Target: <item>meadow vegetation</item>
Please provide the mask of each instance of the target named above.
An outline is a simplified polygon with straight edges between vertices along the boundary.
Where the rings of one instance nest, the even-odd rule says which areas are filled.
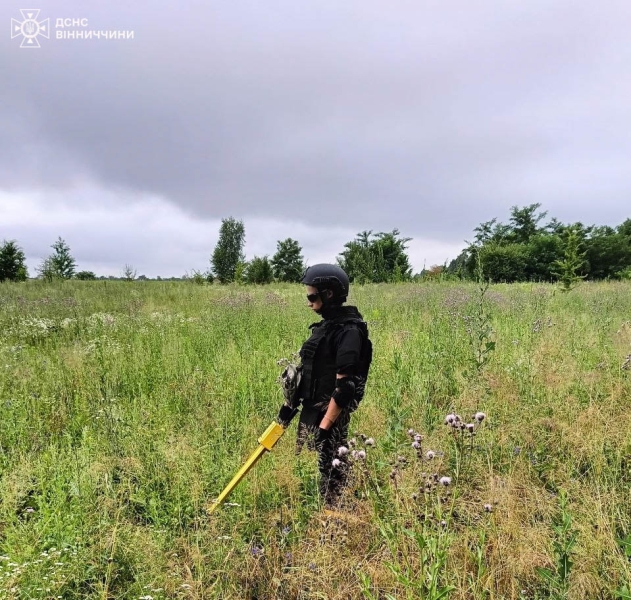
[[[481,286],[471,283],[353,285],[349,302],[358,306],[368,323],[376,352],[365,397],[351,424],[354,440],[350,484],[339,515],[326,515],[319,505],[314,454],[294,455],[295,423],[270,455],[265,456],[219,512],[209,516],[206,509],[250,452],[282,403],[277,362],[298,350],[314,317],[305,305],[303,286],[280,284],[265,287],[158,282],[32,281],[0,284],[0,598],[127,599],[456,599],[631,598],[631,283],[583,283],[566,295],[553,285],[531,284]]]

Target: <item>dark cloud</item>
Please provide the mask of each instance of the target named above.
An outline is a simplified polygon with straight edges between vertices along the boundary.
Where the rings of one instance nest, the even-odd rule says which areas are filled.
[[[93,29],[134,29],[134,41],[43,41],[41,50],[24,50],[7,37],[0,40],[0,128],[0,188],[7,190],[69,190],[87,181],[115,193],[110,203],[136,201],[145,194],[157,195],[204,219],[227,216],[290,219],[322,228],[332,224],[352,230],[401,228],[406,234],[460,242],[478,222],[497,216],[506,220],[510,205],[538,202],[560,219],[616,224],[626,217],[631,187],[631,114],[629,77],[631,10],[625,0],[594,4],[555,0],[514,3],[448,1],[440,3],[363,1],[303,3],[294,1],[210,3],[115,2],[94,9],[78,2],[48,3],[40,17],[87,17]],[[0,18],[19,17],[19,10],[4,6]],[[98,197],[85,197],[82,206],[99,203]]]

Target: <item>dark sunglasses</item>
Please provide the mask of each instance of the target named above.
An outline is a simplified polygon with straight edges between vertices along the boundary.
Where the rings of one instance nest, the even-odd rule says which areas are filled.
[[[319,292],[317,293],[311,294],[307,294],[306,296],[307,300],[311,303],[313,303],[319,298],[320,294]]]

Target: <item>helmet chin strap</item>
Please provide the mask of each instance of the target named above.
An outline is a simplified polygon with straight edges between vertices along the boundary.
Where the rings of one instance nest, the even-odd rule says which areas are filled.
[[[326,310],[335,306],[340,306],[343,304],[337,300],[334,295],[333,290],[328,289],[324,289],[321,293],[320,298],[322,303],[321,308],[314,312],[320,315]],[[330,292],[330,296],[323,293],[324,292]]]
[[[319,292],[321,303],[321,307],[315,311],[317,314],[321,315],[323,311],[327,309],[331,304],[332,295],[333,295],[332,291],[328,289],[324,289]],[[331,296],[330,298],[326,292],[331,292]]]

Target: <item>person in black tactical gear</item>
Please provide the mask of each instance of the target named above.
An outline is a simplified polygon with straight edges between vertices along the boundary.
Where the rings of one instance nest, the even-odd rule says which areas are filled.
[[[353,306],[343,306],[348,296],[350,284],[347,274],[338,266],[330,264],[317,264],[306,270],[300,282],[306,285],[308,306],[315,312],[322,316],[322,320],[310,326],[312,333],[300,350],[301,363],[297,397],[303,402],[298,428],[296,454],[300,453],[306,441],[308,449],[317,450],[320,475],[320,493],[325,504],[330,507],[335,504],[345,484],[348,467],[347,454],[338,450],[346,446],[350,416],[364,396],[365,385],[372,357],[372,345],[368,335],[368,328],[357,308]],[[281,409],[278,419],[281,424],[291,418],[297,409],[295,403],[291,408],[286,405]]]

